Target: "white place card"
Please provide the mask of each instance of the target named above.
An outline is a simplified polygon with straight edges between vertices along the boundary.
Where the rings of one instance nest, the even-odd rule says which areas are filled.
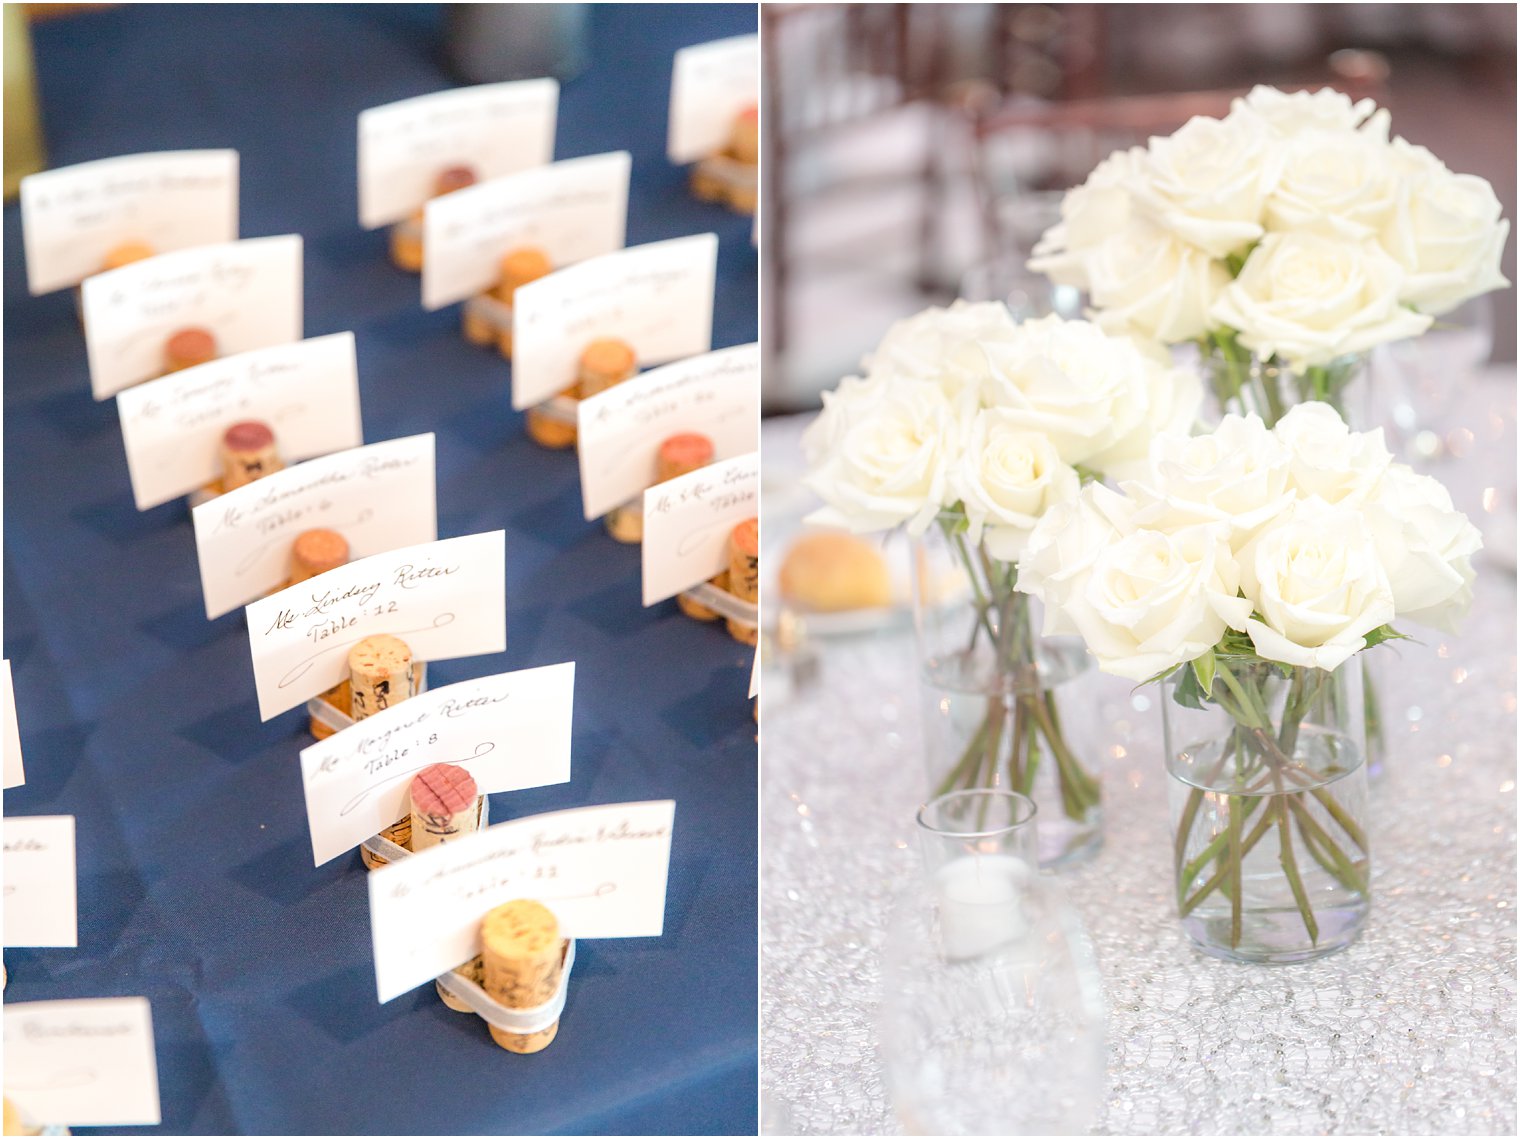
[[[155,1125],[161,1122],[156,1060],[150,1002],[144,997],[7,1003],[4,1007],[5,1094],[32,1125],[113,1127]]]
[[[363,443],[354,334],[344,332],[262,349],[208,362],[122,391],[116,397],[130,479],[137,508],[144,511],[200,488],[222,476],[221,437],[227,426],[250,418],[270,425],[283,461],[293,463]]]
[[[567,782],[570,778],[574,667],[573,662],[484,677],[428,691],[360,721],[301,752],[301,764],[315,866],[321,866],[406,816],[410,809],[409,787],[414,774],[435,763],[450,763],[468,770],[483,795]]]
[[[752,665],[752,671],[749,684],[748,697],[753,698],[759,693],[759,667],[760,659],[758,646],[757,646]]]
[[[362,111],[358,117],[358,188],[361,225],[368,230],[399,221],[420,208],[432,195],[437,174],[451,167],[470,166],[482,182],[552,161],[559,89],[554,79],[545,78],[459,88],[407,99]]]
[[[728,142],[735,118],[745,109],[758,104],[760,54],[758,35],[745,35],[692,46],[676,51],[673,65],[666,153],[673,164],[691,163],[722,150]]]
[[[238,233],[238,153],[234,150],[189,150],[127,155],[48,170],[23,178],[20,183],[22,226],[29,290],[35,296],[76,284],[102,270],[104,259],[115,247],[128,242],[142,242],[157,253],[236,240]]]
[[[3,789],[8,789],[25,784],[25,778],[10,660],[0,660],[0,700],[4,701],[0,708],[0,742],[3,746]]]
[[[659,801],[580,808],[519,819],[493,826],[475,835],[435,847],[370,873],[368,881],[378,994],[383,1003],[463,963],[480,952],[479,926],[484,915],[497,906],[518,899],[538,900],[557,916],[563,937],[608,938],[659,936],[662,932],[675,802]]]
[[[7,816],[3,822],[4,945],[10,947],[77,947],[77,887],[75,841],[75,820],[73,816]]]
[[[369,636],[388,633],[406,641],[416,662],[500,652],[505,648],[505,531],[464,536],[374,555],[320,575],[247,606],[246,612],[261,719],[267,720],[330,689],[347,677],[347,654],[352,645]]]
[[[219,357],[302,339],[302,239],[295,234],[200,247],[168,253],[87,278],[82,285],[83,316],[92,390],[99,401],[135,384],[164,374],[164,348],[169,336],[186,327],[202,327],[216,335]]]
[[[543,250],[553,266],[565,266],[620,249],[624,246],[631,161],[629,152],[615,152],[557,162],[500,178],[429,200],[424,215],[422,289],[423,307],[431,311],[484,292],[498,283],[500,259],[514,249],[529,245]]]
[[[578,403],[578,444],[584,517],[591,521],[624,503],[641,498],[643,490],[654,484],[659,446],[672,435],[689,432],[705,435],[713,442],[715,461],[756,451],[759,444],[760,396],[758,344],[748,344],[713,352],[654,369]]]
[[[751,452],[698,470],[648,489],[644,496],[644,535],[642,545],[643,605],[656,604],[713,577],[728,566],[728,537],[735,526],[759,513],[759,455]]]
[[[437,540],[434,435],[427,433],[343,451],[285,469],[220,496],[195,508],[192,512],[207,617],[211,620],[284,586],[290,576],[292,543],[302,531],[321,528],[337,531],[349,542],[350,560]]]
[[[718,238],[710,233],[642,245],[592,259],[558,271],[518,289],[514,299],[512,375],[512,405],[519,410],[542,403],[575,383],[578,357],[591,340],[608,337],[622,338],[632,346],[642,368],[709,351]]]

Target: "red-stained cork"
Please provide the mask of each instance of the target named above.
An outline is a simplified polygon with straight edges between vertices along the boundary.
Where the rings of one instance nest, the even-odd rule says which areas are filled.
[[[712,462],[714,452],[713,442],[707,436],[695,433],[682,433],[667,438],[658,449],[657,474],[661,482],[698,469]]]
[[[444,817],[452,816],[473,808],[478,798],[477,785],[468,771],[455,765],[440,762],[423,769],[412,780],[410,793],[414,811],[431,816]]]
[[[758,521],[755,517],[740,523],[734,528],[731,535],[731,541],[736,552],[750,558],[758,557]]]
[[[466,166],[457,166],[446,169],[439,174],[435,182],[434,195],[441,196],[474,185],[479,180],[473,168]]]
[[[176,371],[211,361],[217,357],[218,348],[215,336],[205,328],[193,327],[180,330],[170,336],[165,345],[166,364],[170,371]]]
[[[274,435],[268,425],[260,421],[249,420],[236,423],[227,428],[222,439],[226,448],[233,451],[256,451],[271,446],[274,441]]]

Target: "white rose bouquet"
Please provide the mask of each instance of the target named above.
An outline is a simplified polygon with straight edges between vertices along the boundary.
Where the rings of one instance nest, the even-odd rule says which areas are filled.
[[[1214,433],[1190,438],[1160,434],[1152,441],[1148,468],[1113,491],[1095,484],[1047,511],[1030,535],[1020,561],[1017,588],[1045,601],[1046,633],[1078,633],[1103,670],[1140,682],[1166,678],[1172,717],[1178,707],[1214,714],[1226,726],[1211,745],[1188,734],[1168,741],[1169,762],[1185,767],[1176,847],[1179,912],[1208,925],[1211,905],[1229,951],[1256,959],[1297,960],[1323,951],[1317,906],[1342,918],[1367,892],[1367,840],[1337,779],[1360,771],[1360,731],[1337,736],[1324,725],[1347,719],[1335,681],[1357,652],[1400,637],[1391,623],[1407,620],[1449,629],[1471,604],[1472,559],[1482,540],[1439,482],[1392,460],[1379,432],[1352,433],[1329,404],[1310,402],[1291,408],[1271,430],[1257,416],[1226,415]],[[1277,947],[1251,957],[1252,928]],[[1271,834],[1278,838],[1276,855],[1252,853]],[[1281,914],[1297,911],[1302,924],[1284,931]],[[1282,944],[1308,937],[1284,957]]]
[[[1099,784],[1067,744],[1056,703],[1042,676],[1037,635],[1026,595],[1016,591],[1016,563],[1036,526],[1053,508],[1076,501],[1083,483],[1142,472],[1157,432],[1186,434],[1194,424],[1203,391],[1195,376],[1171,367],[1166,355],[1084,322],[1048,318],[1017,323],[1002,304],[958,302],[948,309],[932,309],[894,325],[866,363],[865,377],[850,377],[824,396],[824,409],[803,438],[811,470],[806,482],[826,503],[809,521],[863,533],[903,527],[916,537],[937,529],[970,582],[975,601],[955,651],[935,652],[927,667],[967,670],[973,657],[987,710],[976,731],[949,756],[941,790],[1001,783],[1041,799],[1035,780],[1056,776],[1048,792],[1066,818],[1095,822],[1099,803]]]
[[[1271,427],[1293,402],[1321,400],[1338,406],[1359,355],[1380,344],[1418,335],[1465,300],[1508,285],[1497,266],[1510,228],[1490,184],[1478,177],[1453,173],[1426,149],[1389,136],[1389,113],[1327,89],[1290,94],[1258,86],[1221,120],[1197,116],[1172,135],[1111,156],[1063,200],[1061,221],[1043,236],[1029,265],[1057,282],[1087,290],[1094,319],[1107,330],[1175,342],[1200,340],[1222,407],[1256,410]]]

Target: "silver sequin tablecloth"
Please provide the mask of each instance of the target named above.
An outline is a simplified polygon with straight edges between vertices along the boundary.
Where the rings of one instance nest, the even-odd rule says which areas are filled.
[[[1297,967],[1250,967],[1205,957],[1189,946],[1174,915],[1157,693],[1111,677],[1097,677],[1092,690],[1104,728],[1105,845],[1095,858],[1060,875],[1095,947],[1108,1003],[1108,1074],[1098,1134],[1516,1134],[1515,984],[1516,590],[1511,529],[1508,557],[1481,560],[1473,611],[1459,636],[1422,631],[1383,669],[1392,732],[1390,774],[1370,796],[1374,908],[1358,942],[1342,953]],[[783,1130],[806,1134],[897,1134],[877,1049],[878,965],[888,910],[902,880],[919,872],[912,817],[926,794],[910,631],[902,627],[822,642],[817,680],[790,692],[775,669],[767,671],[763,729],[762,1086]],[[1461,410],[1455,452],[1430,466],[1474,519],[1486,504],[1497,527],[1514,508],[1514,372],[1473,385]],[[767,475],[794,462],[798,422],[768,423],[764,435]],[[795,519],[767,517],[767,545]]]

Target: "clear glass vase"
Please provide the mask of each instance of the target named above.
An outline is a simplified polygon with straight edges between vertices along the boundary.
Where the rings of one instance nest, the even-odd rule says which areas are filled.
[[[892,1100],[904,1128],[909,1134],[982,1135],[1086,1134],[1103,1102],[1106,1052],[1101,981],[1081,927],[1054,878],[1039,873],[1035,861],[1036,809],[1027,798],[1007,791],[959,791],[930,802],[919,814],[918,829],[925,874],[907,880],[890,918],[882,965],[881,1050]]]
[[[1282,964],[1308,960],[1343,949],[1356,937],[1370,909],[1370,858],[1365,823],[1366,777],[1360,725],[1363,714],[1360,662],[1354,659],[1333,672],[1281,666],[1255,658],[1221,658],[1207,691],[1190,665],[1164,680],[1164,735],[1173,827],[1177,906],[1185,932],[1206,954],[1245,962]]]
[[[1257,414],[1270,429],[1296,404],[1317,401],[1331,404],[1354,430],[1367,430],[1378,425],[1368,374],[1368,354],[1350,354],[1320,365],[1296,370],[1278,357],[1260,358],[1239,343],[1232,333],[1216,332],[1205,338],[1200,347],[1200,365],[1207,390],[1211,393],[1219,414]]]
[[[1090,670],[1090,660],[1078,639],[1040,637],[1040,616],[1031,597],[1014,591],[1015,567],[992,559],[947,517],[916,541],[913,552],[915,616],[930,796],[973,788],[999,788],[1027,795],[1040,809],[1039,862],[1045,867],[1068,863],[1095,852],[1102,838],[1101,780],[1096,748],[1090,745],[1091,720],[1071,708],[1078,683]]]

